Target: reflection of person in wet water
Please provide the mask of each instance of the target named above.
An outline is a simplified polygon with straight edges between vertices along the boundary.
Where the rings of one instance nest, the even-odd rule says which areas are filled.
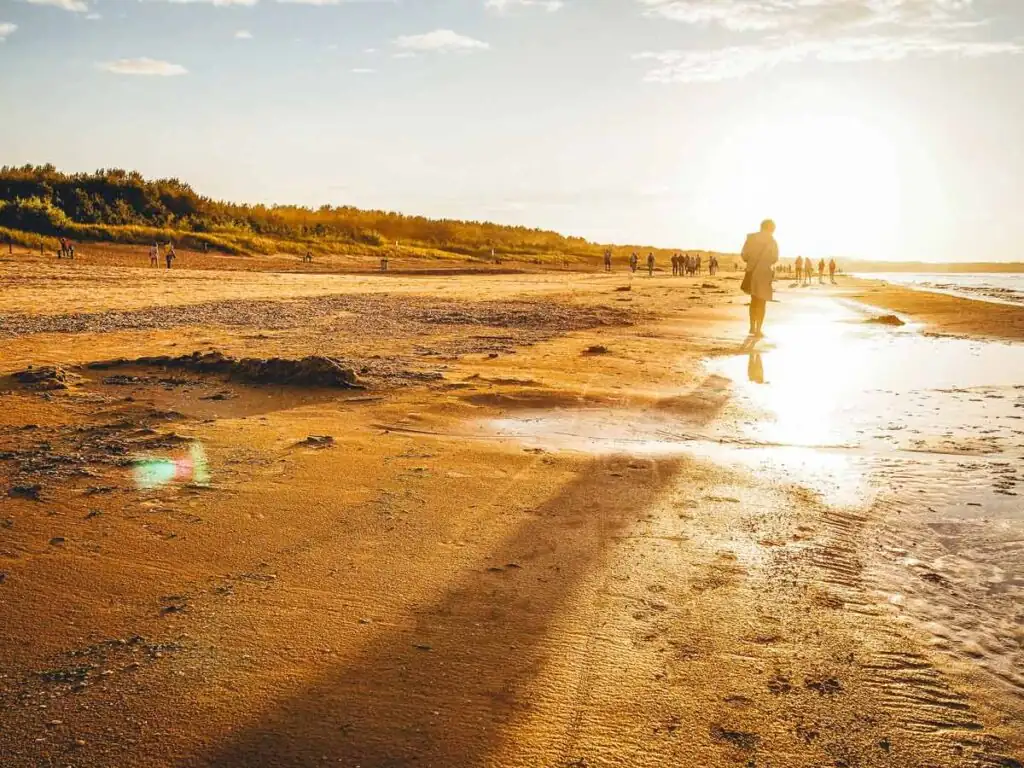
[[[748,379],[752,382],[760,384],[764,384],[764,373],[761,353],[755,350],[750,350],[748,358],[748,366],[747,371],[748,375]]]
[[[769,219],[762,222],[760,232],[748,234],[740,256],[746,265],[742,288],[751,298],[749,311],[750,321],[750,335],[755,336],[763,335],[762,328],[766,312],[766,303],[773,298],[772,282],[773,278],[773,267],[779,257],[778,246],[774,238],[775,224]]]

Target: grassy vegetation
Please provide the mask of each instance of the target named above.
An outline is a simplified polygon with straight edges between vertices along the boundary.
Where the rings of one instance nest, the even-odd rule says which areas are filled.
[[[155,241],[172,242],[185,249],[208,249],[230,254],[313,253],[375,254],[399,241],[403,254],[437,259],[490,260],[492,252],[502,258],[540,263],[598,259],[606,246],[549,231],[481,222],[430,219],[390,212],[326,206],[315,209],[292,206],[245,205],[218,201],[200,195],[178,179],[146,180],[138,173],[115,169],[86,174],[64,174],[48,166],[0,167],[0,236],[36,248],[40,235],[54,240],[62,236],[75,240],[147,245]],[[631,250],[627,246],[614,249],[619,253]]]

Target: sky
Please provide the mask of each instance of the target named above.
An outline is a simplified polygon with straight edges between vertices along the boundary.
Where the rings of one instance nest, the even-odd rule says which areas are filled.
[[[0,164],[52,163],[66,172],[118,167],[187,181],[200,193],[232,201],[343,205],[542,227],[599,241],[735,251],[764,217],[773,217],[782,254],[938,261],[1024,260],[1024,0],[0,0]]]

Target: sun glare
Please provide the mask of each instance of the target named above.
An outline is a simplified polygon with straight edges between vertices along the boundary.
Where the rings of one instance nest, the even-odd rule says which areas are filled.
[[[780,237],[784,238],[784,257],[805,254],[885,258],[894,256],[903,199],[898,159],[894,144],[884,132],[867,122],[851,117],[818,115],[752,125],[725,137],[719,150],[721,156],[714,166],[727,171],[719,176],[717,201],[728,201],[730,225],[750,227],[766,215],[780,221]]]

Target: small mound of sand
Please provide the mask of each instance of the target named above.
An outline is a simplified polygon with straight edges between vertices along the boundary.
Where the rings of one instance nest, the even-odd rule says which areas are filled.
[[[333,436],[325,435],[311,435],[298,444],[301,445],[321,449],[334,447],[335,443]]]
[[[308,356],[300,360],[281,358],[248,358],[238,359],[226,356],[219,352],[194,353],[177,357],[166,356],[144,357],[133,360],[115,360],[89,364],[92,369],[104,369],[128,366],[152,366],[168,368],[179,368],[198,373],[220,373],[258,383],[315,387],[362,388],[355,370],[344,366],[338,361],[324,356]]]
[[[892,326],[902,326],[906,324],[898,317],[892,314],[888,314],[886,315],[876,316],[864,320],[865,323]]]
[[[41,391],[60,390],[67,389],[77,377],[59,366],[42,366],[36,367],[31,365],[27,368],[13,374],[13,378],[20,383],[27,386]]]

